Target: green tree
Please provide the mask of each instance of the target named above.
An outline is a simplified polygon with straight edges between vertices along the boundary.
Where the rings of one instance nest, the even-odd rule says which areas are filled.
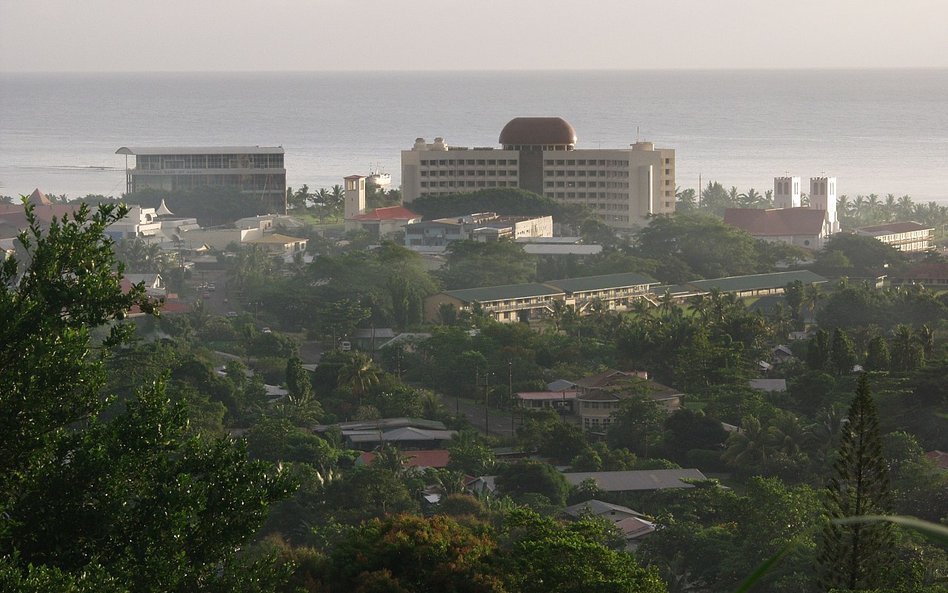
[[[372,386],[378,384],[381,372],[367,355],[360,353],[353,353],[339,371],[336,384],[348,388],[357,399],[359,407],[361,406],[363,398]]]
[[[127,328],[114,323],[102,342],[92,339],[95,329],[122,319],[134,304],[150,311],[141,286],[123,293],[110,241],[103,235],[107,225],[124,215],[124,209],[103,205],[93,214],[86,206],[43,231],[28,207],[29,229],[19,237],[28,263],[10,257],[0,265],[0,460],[0,513],[4,518],[0,533],[0,554],[5,565],[16,564],[18,574],[57,578],[56,588],[85,586],[90,577],[100,582],[91,589],[141,591],[247,589],[266,590],[268,567],[247,565],[238,553],[262,521],[269,503],[283,496],[288,484],[265,463],[249,461],[241,444],[188,433],[185,403],[166,394],[163,382],[153,382],[105,416],[100,391],[104,384],[104,360],[128,335]],[[19,588],[10,572],[1,571],[0,590]]]
[[[891,354],[891,360],[892,370],[896,372],[907,373],[915,370],[924,365],[924,349],[917,339],[909,326],[900,323],[895,329],[892,345]]]
[[[520,461],[503,466],[497,476],[497,485],[501,492],[508,494],[516,499],[527,494],[539,494],[545,497],[554,505],[563,506],[570,488],[568,483],[561,473],[550,464],[534,461]]]
[[[610,537],[601,523],[588,519],[564,525],[529,511],[516,510],[506,516],[503,522],[504,530],[499,537],[498,559],[509,591],[525,593],[562,593],[613,592],[664,593],[667,589],[655,570],[641,568],[631,554],[610,549],[604,543]]]
[[[829,363],[831,353],[830,338],[829,333],[825,330],[821,328],[809,342],[806,353],[806,361],[808,368],[814,371],[822,370],[826,370]]]
[[[287,388],[291,396],[299,398],[307,397],[312,394],[312,387],[308,373],[303,367],[301,359],[296,356],[292,356],[287,360],[286,373]]]
[[[860,589],[878,587],[884,583],[891,568],[892,531],[889,523],[859,523],[842,525],[834,521],[847,517],[887,514],[891,512],[888,471],[883,454],[876,409],[871,395],[867,376],[862,374],[841,437],[833,476],[828,483],[824,513],[825,523],[820,541],[819,558],[823,582],[829,588]]]
[[[463,430],[453,437],[447,448],[449,452],[449,460],[448,469],[461,471],[474,476],[484,475],[493,469],[495,462],[493,451],[480,437],[478,433],[472,430]]]
[[[620,410],[615,416],[607,431],[607,441],[611,448],[625,448],[638,455],[648,457],[650,448],[653,454],[660,443],[660,437],[666,416],[665,412],[654,401],[643,395],[626,398],[620,402]]]
[[[332,591],[358,591],[368,593],[417,593],[428,592],[461,593],[503,593],[505,589],[499,579],[493,575],[490,564],[496,545],[489,534],[465,527],[446,515],[436,515],[430,518],[407,515],[397,515],[364,523],[353,535],[342,542],[330,556],[324,581]]]
[[[875,336],[868,342],[865,368],[869,371],[888,371],[891,365],[891,361],[887,342],[883,336]]]
[[[535,259],[524,252],[522,245],[508,240],[502,240],[493,242],[456,241],[449,244],[444,269],[439,273],[446,288],[456,289],[523,283],[533,280],[535,275]]]
[[[837,327],[833,332],[830,350],[830,359],[834,369],[838,375],[843,375],[851,373],[857,360],[854,343],[847,333]]]

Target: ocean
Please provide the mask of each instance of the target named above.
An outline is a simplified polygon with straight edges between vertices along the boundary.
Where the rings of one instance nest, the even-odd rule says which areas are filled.
[[[920,70],[484,72],[0,74],[0,195],[25,194],[37,187],[48,193],[78,197],[91,193],[118,196],[124,189],[124,157],[114,154],[120,146],[282,145],[286,151],[287,182],[290,186],[329,187],[351,174],[365,174],[377,167],[400,179],[400,150],[409,149],[416,137],[443,137],[450,146],[496,146],[500,130],[513,116],[554,115],[566,118],[578,132],[578,147],[623,147],[639,139],[677,150],[677,183],[681,188],[696,187],[700,177],[744,190],[752,187],[763,193],[777,175],[837,176],[840,194],[909,194],[917,201],[948,201],[948,69]]]

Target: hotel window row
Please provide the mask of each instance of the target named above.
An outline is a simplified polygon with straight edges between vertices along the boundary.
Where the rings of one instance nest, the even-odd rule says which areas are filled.
[[[547,177],[609,177],[613,178],[618,177],[629,178],[629,171],[625,170],[610,171],[602,170],[560,170],[546,169],[543,174]]]
[[[136,155],[136,165],[139,170],[151,170],[216,169],[255,169],[284,168],[284,154],[198,154],[196,155]]]
[[[515,159],[448,159],[428,160],[422,159],[420,162],[421,166],[462,166],[466,165],[497,166],[516,166],[519,162]]]
[[[584,159],[544,159],[544,166],[594,166],[621,167],[629,167],[629,160]]]

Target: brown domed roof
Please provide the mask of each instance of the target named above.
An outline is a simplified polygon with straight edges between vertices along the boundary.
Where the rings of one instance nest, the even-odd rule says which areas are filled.
[[[503,145],[574,145],[576,141],[576,133],[571,124],[559,117],[517,117],[508,122],[501,132],[499,142]]]

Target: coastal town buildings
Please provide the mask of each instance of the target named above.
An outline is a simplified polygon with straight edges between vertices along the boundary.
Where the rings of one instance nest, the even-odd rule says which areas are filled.
[[[446,218],[410,223],[405,228],[405,247],[442,247],[453,241],[462,240],[471,240],[481,242],[496,241],[501,239],[520,240],[553,236],[553,220],[551,216],[504,216],[491,212],[471,214],[453,218]]]
[[[500,148],[449,146],[440,136],[431,143],[419,137],[410,150],[401,151],[403,200],[408,203],[420,197],[446,195],[490,188],[522,188],[562,202],[586,206],[610,227],[630,230],[644,226],[649,216],[674,213],[675,207],[675,150],[656,148],[652,142],[636,142],[628,148],[577,148],[577,133],[568,122],[558,117],[516,117],[504,127],[499,136]]]
[[[759,239],[776,242],[782,242],[818,251],[831,235],[841,232],[837,212],[837,181],[835,177],[815,177],[810,179],[809,205],[804,207],[800,177],[775,177],[773,190],[774,208],[768,209],[742,208],[730,208],[725,211],[724,222],[738,228]]]
[[[206,188],[226,188],[257,196],[263,201],[285,212],[286,204],[286,173],[283,147],[243,146],[227,147],[120,147],[115,154],[126,155],[126,192],[131,193],[145,189],[153,189],[169,191],[188,191]],[[129,168],[128,155],[135,158],[134,167]]]
[[[402,206],[395,206],[379,208],[370,211],[366,210],[366,177],[358,175],[351,175],[344,178],[344,218],[346,231],[365,231],[371,236],[377,238],[384,238],[404,229],[407,225],[421,221],[421,215],[417,214]]]
[[[907,222],[896,222],[863,227],[856,229],[856,235],[872,237],[904,253],[922,253],[932,250],[934,246],[934,227],[916,222],[911,221]]]

